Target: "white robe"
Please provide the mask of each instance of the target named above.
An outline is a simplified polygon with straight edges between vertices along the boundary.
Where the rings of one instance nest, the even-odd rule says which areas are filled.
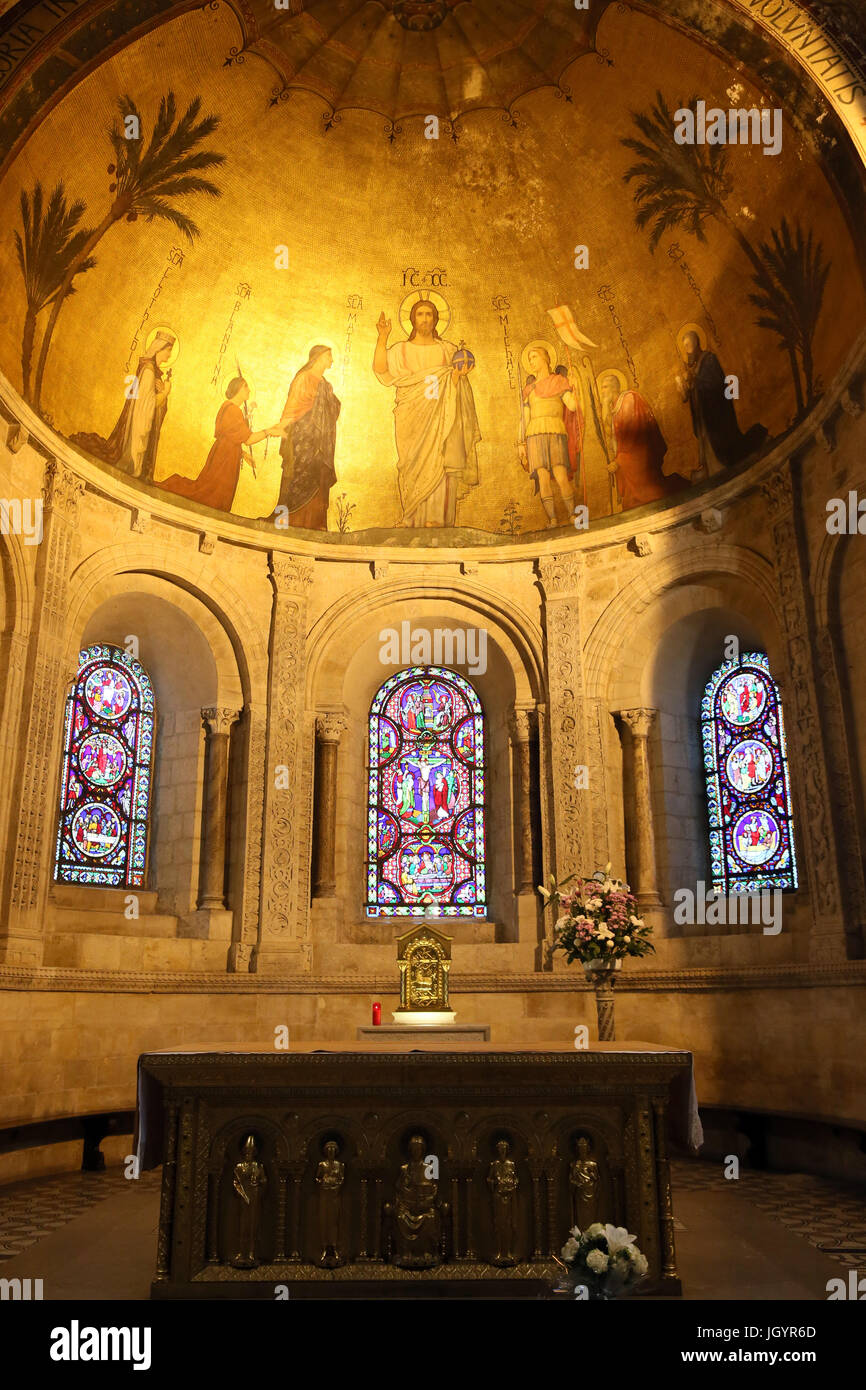
[[[479,481],[475,447],[480,437],[472,390],[467,377],[453,383],[451,361],[457,349],[452,343],[438,338],[427,346],[404,340],[387,349],[388,371],[375,373],[381,384],[396,386],[395,433],[398,456],[398,480],[404,526],[454,526],[457,500]],[[434,380],[438,387],[438,396],[432,388]]]

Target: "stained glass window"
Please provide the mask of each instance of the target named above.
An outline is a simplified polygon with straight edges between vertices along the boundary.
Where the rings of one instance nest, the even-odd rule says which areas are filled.
[[[710,678],[702,703],[702,734],[708,797],[711,870],[714,891],[724,893],[797,888],[797,874],[783,713],[765,654],[751,653],[725,663]]]
[[[484,790],[485,777],[483,712],[477,694],[466,679],[439,666],[416,666],[393,675],[381,687],[372,704],[369,731],[367,917],[486,917]]]
[[[96,644],[80,652],[78,674],[66,706],[55,876],[59,881],[104,886],[143,886],[145,879],[148,822],[155,715],[152,684],[140,663],[120,649]]]

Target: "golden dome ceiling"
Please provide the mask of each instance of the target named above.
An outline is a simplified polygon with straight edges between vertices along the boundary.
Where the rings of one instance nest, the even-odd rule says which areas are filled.
[[[690,0],[629,7],[600,0],[584,12],[557,0],[294,0],[286,11],[262,0],[214,0],[155,23],[144,0],[106,1],[114,21],[142,25],[126,43],[70,17],[47,48],[7,76],[0,120],[0,278],[4,285],[0,364],[10,384],[82,459],[137,486],[155,502],[272,529],[285,506],[291,530],[326,533],[334,544],[436,526],[477,543],[569,525],[572,505],[583,503],[593,525],[640,506],[659,509],[743,465],[801,422],[846,361],[866,319],[863,259],[852,231],[862,220],[863,176],[835,113],[772,51],[754,27],[737,32],[737,58],[654,11],[689,8]],[[427,340],[414,375],[433,369],[462,422],[453,479],[438,479],[435,449],[409,485],[399,375],[409,370],[413,300],[435,305],[441,346]],[[758,147],[682,151],[672,140],[673,111],[693,100],[784,110],[784,147],[771,159]],[[304,430],[259,434],[324,401],[310,455],[331,490],[305,496]],[[738,392],[709,426],[695,381],[698,371]],[[224,440],[226,420],[252,444]],[[231,464],[211,487],[213,459]]]
[[[570,8],[560,0],[311,0],[288,11],[261,0],[237,8],[245,39],[225,60],[236,64],[253,55],[271,64],[279,80],[270,101],[275,104],[296,91],[311,92],[327,104],[329,121],[352,109],[373,111],[384,118],[388,134],[399,134],[402,121],[431,114],[449,122],[452,134],[458,135],[460,118],[475,110],[494,109],[510,115],[516,100],[539,88],[552,87],[570,101],[572,89],[561,78],[574,59],[595,50],[595,33],[606,3],[597,3],[587,10]]]

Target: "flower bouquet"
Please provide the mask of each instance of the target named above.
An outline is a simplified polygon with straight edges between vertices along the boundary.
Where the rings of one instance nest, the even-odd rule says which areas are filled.
[[[590,1300],[611,1300],[622,1296],[647,1275],[648,1261],[634,1244],[636,1237],[625,1230],[609,1224],[593,1223],[582,1233],[574,1226],[561,1252],[568,1281],[568,1289],[577,1296],[582,1289],[586,1290],[584,1297]]]
[[[627,883],[610,877],[610,863],[603,870],[597,870],[591,878],[572,876],[559,885],[552,876],[550,889],[538,886],[546,905],[553,902],[559,903],[560,915],[555,923],[553,951],[564,950],[567,962],[580,961],[596,990],[600,1040],[614,1040],[612,981],[626,956],[641,957],[656,950],[650,940],[652,929],[637,913],[637,902]]]

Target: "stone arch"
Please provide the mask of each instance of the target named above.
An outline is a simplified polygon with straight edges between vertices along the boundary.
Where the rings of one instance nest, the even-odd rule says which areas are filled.
[[[356,595],[348,595],[331,605],[311,627],[307,650],[307,706],[342,699],[338,675],[341,657],[358,630],[367,637],[375,623],[380,626],[384,618],[423,620],[437,610],[466,626],[470,615],[489,626],[515,674],[521,700],[542,699],[543,681],[542,637],[539,625],[518,609],[508,605],[496,591],[476,583],[459,586],[451,579],[437,579],[423,572],[424,595],[419,598],[418,583],[411,578],[383,582]]]
[[[610,766],[613,805],[611,858],[631,871],[626,826],[634,789],[623,784],[631,775],[623,741],[631,737],[616,717],[620,710],[654,710],[646,733],[651,785],[651,818],[654,831],[656,886],[668,931],[683,932],[672,925],[673,894],[677,889],[710,882],[705,781],[700,736],[700,703],[707,680],[726,658],[726,638],[736,636],[740,651],[765,650],[784,705],[787,680],[787,656],[772,567],[759,556],[745,548],[723,545],[710,551],[701,546],[664,560],[622,592],[595,626],[588,645],[587,681],[606,714],[605,762]],[[688,926],[689,935],[736,931],[737,927]],[[796,768],[791,768],[796,820],[800,804]],[[612,645],[603,652],[605,637]],[[645,905],[655,911],[648,895]]]
[[[321,899],[314,899],[318,941],[375,940],[358,929],[363,912],[363,865],[366,853],[367,723],[372,700],[386,678],[412,662],[383,663],[381,633],[387,629],[399,633],[406,619],[417,629],[477,629],[485,641],[484,671],[457,664],[452,668],[468,679],[480,698],[485,717],[488,781],[489,918],[503,940],[515,941],[518,931],[513,887],[517,820],[513,803],[514,767],[509,721],[514,708],[533,709],[545,699],[541,632],[527,614],[506,604],[493,590],[473,584],[461,589],[450,579],[438,580],[425,575],[423,596],[409,578],[382,583],[334,603],[314,624],[308,640],[306,702],[309,715],[337,712],[347,725],[340,741],[335,852],[337,905],[326,922]]]
[[[200,885],[203,791],[206,769],[206,739],[200,711],[207,706],[243,712],[231,735],[228,905],[235,910],[234,933],[254,937],[258,913],[257,893],[246,877],[246,862],[260,838],[263,738],[254,748],[253,729],[266,718],[268,657],[266,643],[242,597],[199,562],[179,554],[155,564],[152,547],[141,543],[108,547],[90,557],[72,576],[64,664],[71,679],[82,643],[100,640],[123,646],[127,635],[145,631],[139,654],[154,683],[157,711],[156,767],[152,800],[149,886],[160,894],[160,910],[188,919],[180,933],[197,935],[203,928],[194,918]]]
[[[601,614],[588,637],[585,652],[586,694],[591,698],[608,699],[612,693],[610,689],[616,665],[611,656],[624,645],[623,633],[630,636],[647,611],[660,596],[678,586],[706,579],[730,578],[746,593],[759,596],[765,611],[775,612],[778,601],[775,575],[769,562],[752,550],[726,543],[709,549],[706,544],[697,545],[649,564],[646,570],[625,587]],[[632,693],[639,699],[639,690]]]
[[[181,607],[183,593],[208,611],[231,645],[244,700],[259,703],[266,699],[268,663],[267,637],[259,632],[255,618],[241,595],[204,564],[193,562],[181,551],[157,559],[153,546],[141,543],[109,546],[93,554],[73,572],[70,583],[68,658],[74,663],[76,654],[76,633],[86,620],[84,615],[98,603],[103,593],[106,598],[117,591],[112,587],[120,577],[151,576],[169,583],[176,592],[174,601]],[[196,621],[207,631],[221,662],[225,659],[225,643],[199,609]]]

